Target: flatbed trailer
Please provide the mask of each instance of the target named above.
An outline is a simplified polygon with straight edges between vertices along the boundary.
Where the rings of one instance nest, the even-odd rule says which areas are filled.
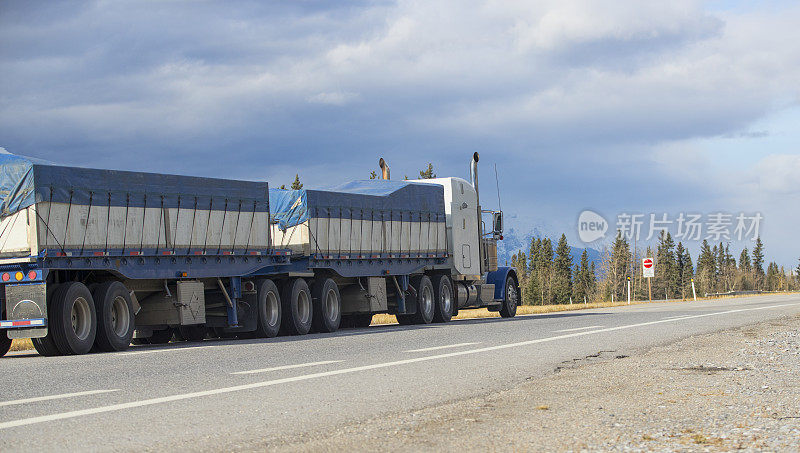
[[[357,181],[327,190],[271,191],[266,183],[57,166],[14,155],[0,155],[0,355],[4,355],[14,338],[30,338],[41,355],[82,354],[91,351],[121,351],[133,343],[164,343],[176,339],[196,341],[211,337],[267,338],[282,334],[302,335],[311,331],[332,332],[341,327],[368,326],[374,313],[394,313],[401,324],[447,322],[460,308],[484,306],[513,317],[520,297],[516,270],[496,267],[496,241],[502,233],[502,214],[493,212],[493,232],[484,234],[477,194],[477,153],[472,161],[473,183],[456,178],[420,181]]]

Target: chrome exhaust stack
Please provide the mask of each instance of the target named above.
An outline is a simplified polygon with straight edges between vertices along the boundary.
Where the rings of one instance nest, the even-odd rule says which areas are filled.
[[[379,166],[382,172],[382,178],[380,179],[386,180],[390,180],[390,169],[383,158],[380,158],[379,162]]]
[[[479,203],[478,174],[477,164],[479,160],[479,155],[476,151],[473,155],[470,165],[470,171],[471,183],[473,187],[476,192],[476,197]]]

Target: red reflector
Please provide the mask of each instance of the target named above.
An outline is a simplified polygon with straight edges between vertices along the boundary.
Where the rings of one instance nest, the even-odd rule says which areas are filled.
[[[28,276],[29,279],[31,280],[35,280],[38,276],[37,272],[32,270],[33,271],[29,271]]]
[[[10,274],[8,273],[3,273],[2,276],[2,280],[5,281],[9,281],[10,279]]]

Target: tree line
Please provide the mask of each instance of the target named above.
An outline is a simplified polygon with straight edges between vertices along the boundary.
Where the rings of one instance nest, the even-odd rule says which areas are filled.
[[[653,299],[688,299],[693,297],[692,288],[693,279],[698,297],[710,294],[752,290],[763,291],[781,291],[800,290],[800,259],[796,269],[788,270],[772,261],[765,266],[765,254],[763,241],[758,237],[752,249],[744,248],[737,259],[731,251],[730,244],[721,243],[712,245],[705,239],[695,262],[688,249],[680,242],[676,244],[669,232],[661,232],[654,250],[650,245],[643,250],[633,250],[627,238],[618,233],[611,245],[604,248],[598,264],[589,261],[587,251],[583,251],[577,263],[573,263],[573,259],[566,235],[562,234],[555,247],[550,238],[533,238],[527,253],[521,251],[513,255],[510,264],[519,270],[524,304],[536,305],[577,303],[626,300],[629,280],[631,288],[631,297],[636,300],[648,299],[651,290]],[[642,260],[646,256],[654,259],[655,275],[651,282],[651,289],[643,276]]]

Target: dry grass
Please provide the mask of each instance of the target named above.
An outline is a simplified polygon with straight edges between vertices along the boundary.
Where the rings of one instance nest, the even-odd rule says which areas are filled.
[[[12,343],[10,351],[25,351],[33,349],[33,345],[30,339],[14,339]]]

